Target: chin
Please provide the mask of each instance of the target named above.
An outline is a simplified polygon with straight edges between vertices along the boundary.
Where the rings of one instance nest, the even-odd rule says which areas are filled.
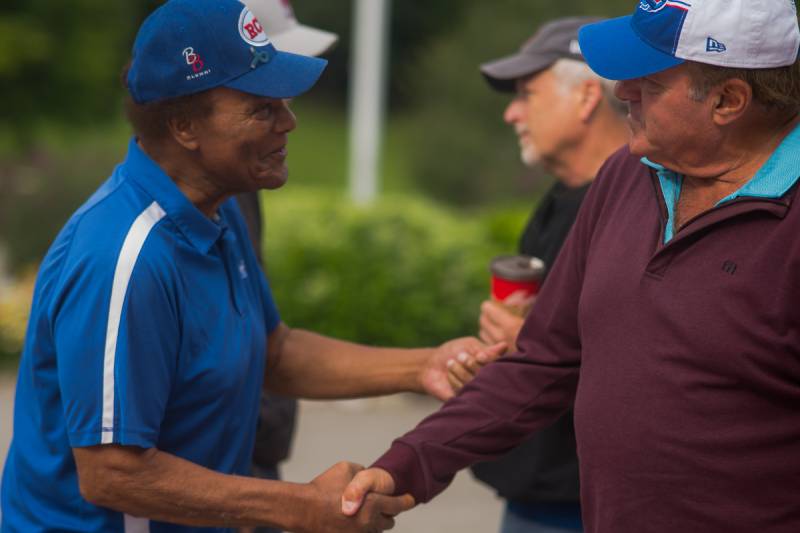
[[[534,149],[529,148],[521,150],[521,159],[524,164],[529,167],[533,167],[539,164],[541,160],[540,154]]]
[[[255,189],[260,190],[264,189],[271,190],[280,188],[288,181],[288,169],[284,168],[281,172],[270,172],[265,175],[256,175],[252,180]]]
[[[645,140],[640,136],[635,134],[629,139],[628,146],[631,154],[640,157],[648,157],[650,160],[653,153],[653,147]]]
[[[282,177],[272,177],[262,182],[262,184],[258,189],[262,189],[271,190],[278,189],[285,185],[287,181],[287,175]]]

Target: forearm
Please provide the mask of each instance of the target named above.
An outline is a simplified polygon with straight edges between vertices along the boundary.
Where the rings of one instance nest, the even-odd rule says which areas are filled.
[[[516,355],[502,357],[481,370],[477,377],[466,386],[459,395],[447,402],[440,410],[426,418],[412,431],[394,441],[389,451],[372,465],[388,472],[393,478],[396,494],[410,493],[418,503],[425,503],[446,488],[457,471],[477,462],[490,460],[509,451],[534,432],[552,423],[572,405],[578,374],[577,367],[543,367]]]
[[[265,383],[269,390],[277,393],[316,399],[347,398],[382,395],[405,391],[422,392],[419,373],[432,354],[433,349],[413,349],[375,348],[338,340],[302,330],[293,329],[286,335],[281,347],[279,361],[267,371]]]
[[[127,454],[124,461],[105,461],[104,468],[80,470],[82,492],[88,500],[97,505],[114,509],[133,516],[186,525],[212,527],[269,526],[290,530],[299,529],[298,521],[307,512],[310,493],[304,485],[221,474],[156,449],[144,450],[134,456],[121,447],[118,452]],[[92,452],[78,449],[75,454]]]

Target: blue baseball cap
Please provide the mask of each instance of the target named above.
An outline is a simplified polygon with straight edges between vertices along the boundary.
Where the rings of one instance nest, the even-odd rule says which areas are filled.
[[[791,65],[797,60],[800,41],[795,0],[640,0],[638,6],[632,15],[584,26],[579,32],[579,43],[587,63],[601,77],[614,80],[624,80],[647,76],[689,61],[734,68],[749,69],[777,68]]]
[[[192,94],[218,87],[226,87],[261,96],[277,98],[290,98],[302,94],[315,84],[327,64],[323,59],[293,54],[277,50],[270,41],[261,24],[248,7],[238,0],[170,0],[153,12],[140,27],[134,44],[132,61],[127,78],[128,89],[134,101],[140,104]]]

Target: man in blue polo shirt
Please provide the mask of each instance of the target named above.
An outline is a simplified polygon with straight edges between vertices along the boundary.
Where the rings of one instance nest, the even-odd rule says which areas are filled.
[[[286,135],[297,125],[285,99],[299,95],[316,83],[326,61],[282,52],[273,47],[256,17],[238,0],[171,0],[155,11],[140,27],[126,79],[130,95],[126,108],[137,136],[130,142],[127,158],[66,224],[41,265],[18,381],[13,439],[2,479],[2,532],[173,532],[265,525],[306,533],[378,531],[392,527],[392,516],[409,507],[409,498],[375,497],[357,518],[339,514],[339,493],[360,467],[347,463],[338,464],[306,485],[248,478],[262,382],[273,392],[315,398],[354,397],[414,389],[445,398],[453,393],[446,381],[446,362],[463,350],[475,350],[479,341],[467,338],[432,349],[407,350],[369,348],[290,328],[281,322],[268,285],[261,274],[233,195],[240,192],[279,188],[286,180]]]

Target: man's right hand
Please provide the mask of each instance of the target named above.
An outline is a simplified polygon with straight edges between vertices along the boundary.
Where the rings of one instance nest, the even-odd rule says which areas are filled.
[[[394,525],[394,516],[413,507],[415,502],[410,495],[396,497],[385,495],[377,491],[363,498],[363,503],[349,513],[343,514],[341,508],[341,495],[350,485],[358,472],[365,472],[361,466],[353,463],[342,462],[335,465],[310,482],[308,486],[310,493],[310,502],[314,508],[304,510],[303,526],[297,529],[297,533],[375,533],[391,529]]]

